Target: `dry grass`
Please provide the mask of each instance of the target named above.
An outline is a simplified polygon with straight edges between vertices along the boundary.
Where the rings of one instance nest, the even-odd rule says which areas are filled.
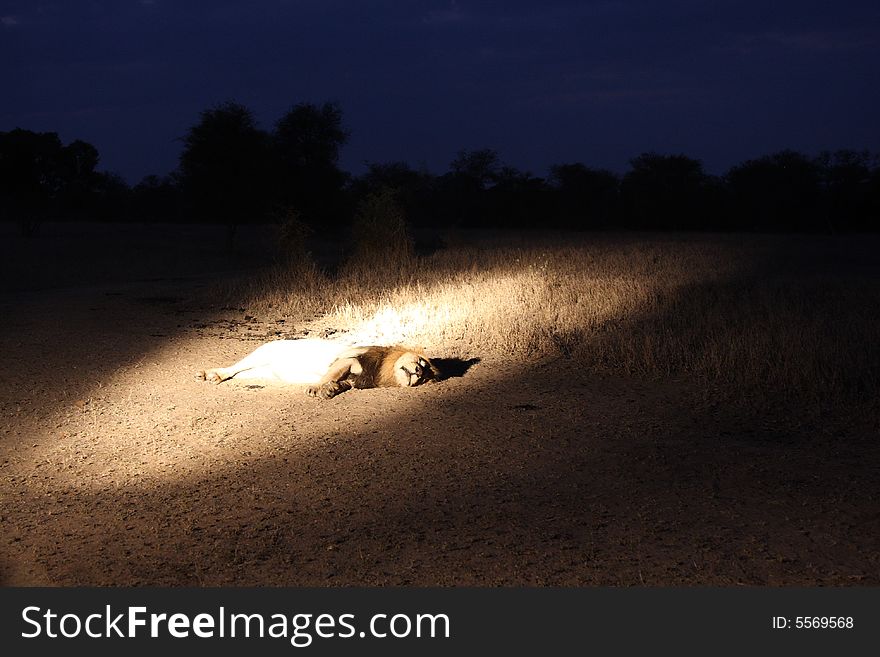
[[[859,239],[709,236],[687,236],[674,239],[651,236],[579,237],[576,243],[564,236],[519,241],[490,236],[467,236],[469,245],[453,246],[400,267],[385,266],[381,255],[373,267],[343,268],[338,276],[330,277],[308,262],[276,269],[230,293],[259,317],[287,317],[310,331],[333,327],[365,343],[405,343],[425,347],[430,353],[461,357],[502,357],[509,354],[520,360],[557,356],[573,358],[591,367],[655,377],[685,375],[734,386],[739,392],[774,391],[806,400],[876,398],[880,376],[880,348],[877,344],[880,290],[873,260],[877,242]]]

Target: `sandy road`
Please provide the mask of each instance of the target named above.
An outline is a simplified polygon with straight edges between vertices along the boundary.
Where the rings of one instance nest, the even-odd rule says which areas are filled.
[[[489,354],[462,377],[417,389],[353,391],[326,403],[308,398],[299,390],[195,382],[193,370],[238,359],[278,327],[210,314],[190,301],[202,280],[194,278],[64,290],[14,299],[3,307],[0,454],[0,575],[4,584],[35,585],[581,585],[880,584],[880,512],[877,444],[859,423],[796,426],[732,410],[685,382],[661,386],[632,379],[603,377],[580,371],[568,361],[511,364]]]

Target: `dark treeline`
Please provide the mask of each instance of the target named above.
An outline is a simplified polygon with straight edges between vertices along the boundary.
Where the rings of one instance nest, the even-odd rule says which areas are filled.
[[[100,156],[94,146],[78,140],[63,146],[57,135],[18,129],[0,133],[0,219],[18,222],[24,233],[32,233],[45,220],[78,220],[223,223],[232,239],[238,226],[248,223],[287,222],[321,232],[350,223],[366,202],[375,212],[377,198],[416,226],[596,229],[797,231],[822,232],[873,231],[880,229],[880,158],[865,151],[842,150],[813,157],[787,150],[742,162],[721,176],[706,174],[700,161],[686,156],[645,153],[634,158],[623,176],[577,162],[553,165],[545,178],[505,165],[493,150],[462,151],[440,176],[399,162],[370,164],[366,173],[356,178],[338,169],[338,157],[349,136],[337,104],[298,104],[278,120],[270,132],[259,128],[250,109],[232,102],[205,111],[183,137],[178,169],[166,176],[148,176],[132,188],[116,175],[96,171]]]

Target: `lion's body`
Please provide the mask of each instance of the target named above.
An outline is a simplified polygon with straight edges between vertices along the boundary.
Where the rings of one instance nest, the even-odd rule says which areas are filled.
[[[280,340],[266,343],[235,364],[225,368],[217,368],[199,372],[197,378],[217,383],[233,378],[241,380],[258,380],[288,384],[306,385],[309,395],[329,398],[351,388],[410,387],[437,378],[437,371],[425,356],[400,346],[356,346],[332,340],[304,339],[300,340]]]
[[[229,367],[208,370],[205,379],[217,383],[233,378],[240,380],[257,380],[276,383],[305,385],[318,382],[338,356],[350,348],[350,345],[328,340],[312,339],[278,340],[265,343],[244,358]]]

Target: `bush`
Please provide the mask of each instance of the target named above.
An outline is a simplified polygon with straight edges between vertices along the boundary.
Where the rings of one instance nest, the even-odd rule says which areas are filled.
[[[396,269],[402,272],[408,271],[414,262],[414,244],[408,229],[405,213],[397,200],[395,191],[390,188],[384,188],[366,196],[358,206],[352,225],[352,235],[353,247],[349,265],[357,269],[369,268],[386,272]]]
[[[282,259],[293,268],[300,268],[311,266],[312,262],[311,255],[307,248],[307,241],[313,231],[302,219],[300,214],[296,209],[288,207],[276,211],[274,215],[278,223],[278,243]]]

